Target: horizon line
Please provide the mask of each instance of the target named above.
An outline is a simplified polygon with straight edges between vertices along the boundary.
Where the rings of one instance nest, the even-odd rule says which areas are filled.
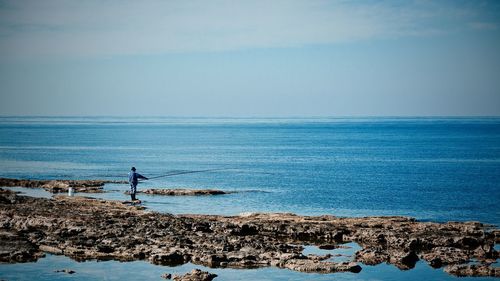
[[[276,116],[235,116],[217,115],[213,116],[207,115],[206,116],[200,115],[4,115],[0,114],[0,118],[160,118],[183,119],[319,119],[323,118],[326,119],[363,118],[500,118],[500,115],[292,115],[288,116],[284,115]]]

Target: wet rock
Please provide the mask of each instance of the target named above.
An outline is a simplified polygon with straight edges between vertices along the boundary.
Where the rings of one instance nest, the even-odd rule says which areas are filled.
[[[181,253],[182,252],[176,251],[171,251],[173,252],[163,253],[157,253],[150,256],[149,260],[154,264],[167,265],[171,266],[180,265],[186,263],[190,259]]]
[[[419,259],[415,252],[413,251],[403,252],[405,251],[393,251],[395,252],[390,252],[389,257],[389,262],[397,266],[399,269],[406,270],[414,268],[416,263]]]
[[[469,255],[463,250],[457,248],[449,247],[436,247],[431,250],[433,251],[423,254],[423,259],[427,261],[433,268],[438,268],[444,265],[451,264],[464,263],[469,260]]]
[[[478,277],[500,277],[500,268],[496,267],[492,267],[488,265],[450,265],[445,268],[445,271],[450,274],[461,277],[469,276]]]
[[[320,262],[308,259],[290,259],[283,263],[281,267],[291,269],[296,271],[305,272],[327,273],[342,272],[352,272],[357,273],[361,271],[361,267],[357,264],[352,262],[337,263],[333,262]]]
[[[244,236],[251,235],[256,235],[258,232],[257,227],[253,225],[244,224],[240,226],[237,226],[230,231],[231,234],[234,235]]]
[[[220,195],[227,194],[229,193],[221,190],[207,189],[146,189],[136,192],[139,193],[154,195],[177,196],[193,196],[214,195]],[[128,190],[125,194],[129,194]]]
[[[499,254],[494,248],[493,244],[487,245],[489,244],[484,244],[480,246],[479,246],[475,249],[473,253],[476,258],[483,261],[495,260],[499,258]]]
[[[329,256],[303,255],[303,245],[314,245],[335,248],[341,247],[338,242],[356,242],[363,248],[355,254],[354,260],[366,264],[390,263],[402,269],[409,269],[413,267],[419,256],[436,267],[446,264],[457,265],[473,258],[486,263],[499,256],[492,246],[497,238],[495,230],[484,231],[479,223],[421,223],[411,218],[395,217],[342,218],[331,216],[307,217],[286,213],[267,214],[255,213],[237,216],[189,215],[175,215],[147,212],[117,201],[78,197],[56,196],[52,199],[34,198],[12,194],[0,193],[0,226],[7,234],[0,234],[0,256],[4,262],[16,262],[36,259],[43,252],[65,255],[80,261],[93,259],[104,260],[110,259],[122,261],[145,260],[157,264],[175,265],[189,263],[213,267],[246,268],[273,266],[306,272],[319,272],[328,273],[341,271],[360,272],[362,264],[350,263],[338,263],[325,261]],[[457,270],[463,274],[477,274],[472,270]]]
[[[3,229],[0,229],[0,262],[12,263],[15,262],[32,262],[37,260],[38,258],[43,257],[43,253],[39,251],[37,246],[32,243],[25,237],[19,233],[15,231]]]
[[[203,271],[199,270],[201,269],[193,269],[192,271],[181,276],[174,275],[173,280],[176,281],[210,281],[214,279],[218,275]]]
[[[38,180],[20,179],[4,178],[0,178],[0,186],[13,187],[41,188],[53,193],[57,193],[68,192],[68,190],[71,186],[75,192],[95,193],[104,192],[103,189],[104,184],[109,183],[128,183],[125,181],[93,180]]]
[[[76,272],[70,269],[64,269],[60,270],[56,270],[53,272],[59,273],[59,272],[63,273],[72,274],[76,273]]]
[[[40,245],[39,248],[39,250],[45,252],[57,255],[59,255],[63,254],[63,251],[59,248],[51,246],[45,245]]]
[[[17,192],[7,189],[0,188],[0,194],[6,194],[4,195],[15,194],[19,194],[19,192]]]
[[[496,244],[500,244],[500,230],[492,230],[491,233],[492,236],[494,237],[495,241]]]
[[[169,273],[166,273],[160,276],[163,278],[166,279],[171,279],[172,277],[173,276]]]
[[[308,256],[307,254],[307,259],[309,259],[315,261],[321,261],[326,260],[332,257],[333,256],[332,254],[320,255],[313,254],[309,254]],[[336,257],[338,257],[343,256],[337,254]]]
[[[326,245],[322,245],[318,246],[319,249],[328,250],[333,250],[337,248],[337,245],[333,244],[324,244]]]
[[[376,265],[389,260],[389,256],[386,252],[377,250],[378,249],[364,249],[357,252],[356,252],[355,256],[355,260],[359,262],[361,262],[368,265]]]

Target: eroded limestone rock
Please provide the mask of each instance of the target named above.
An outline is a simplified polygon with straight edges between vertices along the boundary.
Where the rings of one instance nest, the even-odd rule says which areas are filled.
[[[446,267],[444,270],[450,274],[461,277],[469,276],[484,277],[500,277],[500,267],[492,267],[488,265],[478,265],[472,264],[474,265],[451,265]]]
[[[10,263],[25,262],[29,262],[36,261],[40,257],[44,256],[43,252],[39,251],[37,246],[29,241],[26,237],[15,231],[8,229],[0,229],[0,262]]]
[[[40,180],[20,179],[4,178],[0,178],[0,186],[9,187],[17,187],[38,188],[42,188],[48,191],[53,193],[57,193],[68,192],[68,190],[71,186],[75,192],[93,193],[97,193],[104,192],[103,189],[104,184],[109,183],[128,183],[125,181],[93,180]]]
[[[195,196],[214,195],[218,195],[229,194],[229,192],[221,191],[223,190],[205,189],[168,189],[155,188],[151,189],[148,189],[137,191],[137,193],[147,194],[154,195],[177,196]],[[125,194],[129,194],[129,191],[126,191]]]
[[[180,276],[174,275],[173,278],[174,281],[210,281],[214,279],[218,275],[210,273],[206,271],[202,271],[199,269],[194,269],[190,272]]]
[[[103,260],[113,259],[121,261],[146,260],[156,264],[175,265],[189,262],[210,267],[251,268],[255,267],[274,266],[300,271],[329,273],[340,271],[360,272],[361,266],[355,262],[339,263],[327,261],[328,256],[302,255],[303,245],[325,245],[329,248],[341,247],[343,243],[356,242],[363,248],[355,254],[355,261],[371,264],[386,262],[403,269],[411,269],[420,257],[436,267],[447,264],[458,265],[472,259],[484,262],[480,270],[459,268],[451,271],[471,276],[482,274],[488,269],[491,275],[491,269],[486,262],[497,259],[498,253],[493,247],[496,237],[495,230],[486,231],[480,223],[462,223],[456,222],[444,223],[418,222],[411,218],[401,217],[383,217],[343,218],[331,216],[308,217],[291,214],[247,214],[241,216],[189,215],[178,216],[148,212],[114,201],[77,197],[58,196],[53,199],[37,198],[0,193],[0,233],[13,233],[19,237],[19,243],[12,246],[0,248],[5,261],[17,262],[16,253],[22,248],[27,257],[18,260],[33,260],[39,257],[41,251],[65,255],[78,260],[98,259]]]

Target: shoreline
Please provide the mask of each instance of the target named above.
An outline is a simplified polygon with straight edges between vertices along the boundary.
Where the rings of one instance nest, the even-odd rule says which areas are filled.
[[[35,188],[40,188],[52,193],[63,193],[68,192],[70,187],[74,189],[74,192],[89,193],[101,193],[105,192],[103,189],[104,185],[108,183],[129,183],[126,181],[104,180],[62,180],[58,179],[54,180],[41,180],[25,179],[5,178],[1,177],[0,180],[0,187],[12,187]]]
[[[106,180],[63,180],[59,179],[53,180],[40,180],[26,179],[4,178],[0,178],[0,187],[40,188],[54,194],[67,193],[71,187],[77,193],[106,193],[103,186],[110,183],[115,184],[128,184],[128,181]],[[149,189],[138,190],[137,194],[159,195],[170,196],[205,196],[222,195],[234,193],[236,191],[225,191],[214,189],[208,189],[164,188],[147,188]],[[125,191],[125,194],[129,195],[129,191]]]
[[[250,268],[271,266],[305,272],[359,272],[363,266],[386,262],[404,270],[413,268],[418,260],[423,260],[435,268],[444,267],[448,273],[459,276],[500,276],[499,268],[491,266],[499,256],[493,246],[500,241],[500,231],[477,222],[453,222],[443,223],[419,222],[409,217],[378,217],[344,218],[329,216],[302,216],[286,213],[257,213],[239,216],[195,215],[174,215],[151,212],[115,201],[77,197],[58,196],[48,199],[20,196],[5,190],[0,196],[0,208],[1,236],[9,241],[18,241],[2,250],[2,262],[15,262],[36,260],[45,252],[64,255],[79,260],[99,259],[126,260],[146,260],[154,264],[175,265],[189,262],[210,267]],[[344,263],[329,262],[327,256],[311,255],[302,255],[303,246],[310,245],[334,248],[349,242],[356,242],[363,248],[356,253],[352,261]],[[473,258],[480,263],[474,266],[467,263]]]

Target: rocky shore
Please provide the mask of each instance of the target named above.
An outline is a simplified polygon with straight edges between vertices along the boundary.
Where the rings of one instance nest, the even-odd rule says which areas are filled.
[[[146,211],[114,201],[74,197],[57,196],[53,199],[35,198],[21,196],[4,190],[0,195],[0,262],[24,262],[36,260],[46,252],[65,255],[78,260],[92,259],[129,261],[134,260],[146,260],[154,264],[177,265],[189,262],[210,267],[249,268],[271,266],[305,272],[329,273],[338,272],[360,272],[364,264],[373,265],[385,262],[404,270],[413,268],[418,260],[423,260],[435,267],[446,267],[446,272],[459,276],[500,276],[500,268],[492,266],[498,257],[493,244],[500,242],[500,231],[491,229],[478,222],[453,222],[443,223],[419,222],[407,217],[381,217],[343,218],[331,216],[308,217],[289,214],[250,214],[242,216],[187,215],[177,216]],[[362,248],[350,262],[339,263],[328,261],[329,256],[303,255],[303,245],[314,245],[331,250],[348,242],[357,242]],[[477,261],[477,265],[466,264],[473,259]]]
[[[91,193],[99,193],[104,192],[103,190],[104,184],[111,183],[129,183],[125,181],[94,180],[40,180],[20,179],[4,178],[0,178],[0,187],[15,187],[38,188],[42,188],[52,193],[62,193],[67,192],[70,187],[74,189],[74,192]]]

